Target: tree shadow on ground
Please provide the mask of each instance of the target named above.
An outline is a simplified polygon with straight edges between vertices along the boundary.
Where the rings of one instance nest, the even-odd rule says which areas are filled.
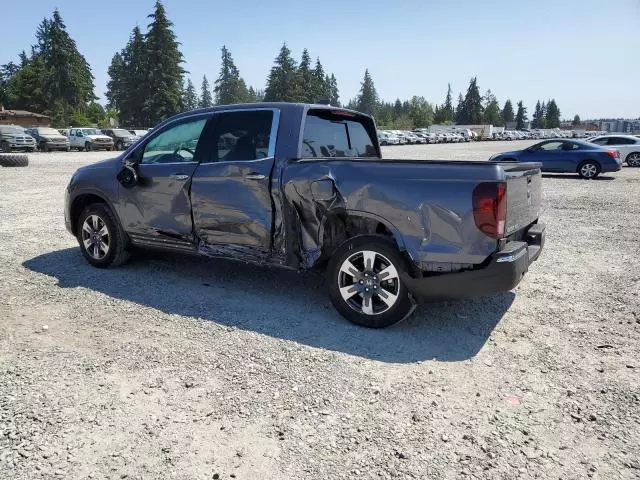
[[[299,273],[278,269],[262,268],[225,260],[157,254],[116,269],[97,269],[87,264],[76,247],[44,254],[24,262],[23,267],[56,278],[60,288],[82,287],[119,299],[150,307],[166,313],[198,318],[315,347],[385,362],[404,363],[435,359],[442,361],[463,361],[476,355],[513,302],[515,295],[511,292],[466,300],[434,302],[418,306],[412,317],[387,329],[373,330],[355,326],[342,319],[333,308],[328,298],[323,277],[313,273]]]

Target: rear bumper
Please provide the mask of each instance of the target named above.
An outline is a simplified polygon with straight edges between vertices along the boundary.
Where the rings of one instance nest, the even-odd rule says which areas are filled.
[[[515,241],[507,242],[502,249],[492,255],[487,265],[479,269],[455,273],[451,273],[419,278],[402,278],[405,284],[414,297],[419,299],[442,298],[456,298],[497,293],[510,290],[517,286],[533,261],[537,260],[544,246],[545,240],[545,224],[534,224],[527,232],[525,237],[526,241]]]

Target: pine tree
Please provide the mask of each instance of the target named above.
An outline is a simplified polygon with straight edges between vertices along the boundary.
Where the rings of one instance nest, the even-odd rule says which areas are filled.
[[[501,114],[499,105],[495,96],[491,91],[492,90],[487,90],[483,98],[484,104],[483,123],[491,125],[498,126],[502,124]]]
[[[255,90],[252,86],[250,87],[249,87],[247,99],[247,103],[256,103],[263,102],[264,100],[264,91],[256,89]]]
[[[219,76],[215,83],[215,93],[216,103],[220,105],[225,105],[243,103],[255,100],[250,100],[250,93],[235,64],[231,54],[224,45],[221,50],[221,67]]]
[[[572,126],[579,126],[581,125],[581,121],[580,116],[576,114],[573,119],[572,124]]]
[[[325,73],[319,58],[317,58],[314,70],[312,72],[312,98],[310,101],[314,103],[323,100],[330,100],[331,92],[331,79]]]
[[[188,111],[198,108],[199,100],[193,84],[190,78],[189,80],[188,78],[186,87],[184,89],[182,102],[183,110]]]
[[[441,119],[440,123],[446,123],[453,122],[454,118],[454,110],[452,102],[452,92],[451,87],[449,82],[447,93],[444,104],[440,110],[442,119]]]
[[[339,98],[339,92],[338,87],[337,80],[333,72],[330,77],[329,86],[330,93],[329,98],[330,105],[339,107],[341,106]]]
[[[502,119],[505,126],[508,122],[513,122],[515,118],[513,107],[511,100],[507,99],[505,102],[502,112]]]
[[[546,120],[546,124],[547,128],[558,128],[560,125],[560,117],[561,113],[554,99],[552,99],[547,102],[545,118]]]
[[[458,99],[457,105],[454,114],[454,120],[456,124],[461,124],[465,123],[464,121],[466,113],[465,112],[464,99],[461,93],[460,92]]]
[[[175,34],[172,29],[173,23],[167,18],[165,9],[161,2],[156,0],[154,12],[148,16],[151,20],[145,39],[147,75],[140,97],[144,99],[143,109],[145,125],[153,125],[178,112],[181,101],[183,69],[181,65],[184,61]]]
[[[521,130],[525,128],[525,124],[528,120],[527,114],[527,110],[524,106],[522,101],[519,101],[517,105],[518,108],[515,119],[516,123],[516,130]]]
[[[201,90],[198,107],[201,108],[209,108],[213,106],[213,99],[211,91],[210,85],[205,74],[201,84]]]
[[[482,99],[480,95],[476,77],[473,77],[470,82],[463,104],[462,113],[457,123],[468,124],[479,124],[482,122],[483,112]]]
[[[296,102],[300,97],[300,89],[298,79],[297,68],[295,60],[291,57],[291,53],[285,42],[274,62],[267,80],[267,86],[265,92],[265,101],[270,102],[275,102],[279,101],[288,102]]]
[[[368,70],[366,68],[360,92],[357,98],[357,110],[364,113],[371,115],[375,114],[378,101],[378,96],[371,76]]]
[[[532,116],[532,120],[531,124],[532,128],[541,128],[540,123],[540,119],[543,118],[542,107],[541,102],[538,100],[535,107],[534,112]]]
[[[299,100],[305,103],[313,103],[317,100],[316,98],[317,80],[311,69],[311,59],[308,51],[305,47],[303,51],[300,64],[297,71],[298,75],[298,83],[300,86],[300,96]],[[324,81],[324,73],[321,80]]]
[[[59,11],[55,9],[51,20],[44,19],[35,35],[38,41],[37,54],[41,56],[44,68],[43,90],[47,92],[45,112],[52,116],[56,121],[64,121],[71,110],[85,110],[88,102],[96,99],[94,92],[93,76],[88,63],[82,54],[78,51],[75,41],[69,36]]]
[[[122,51],[114,55],[108,73],[110,79],[107,85],[106,97],[108,101],[108,105],[116,110],[122,125],[140,128],[147,123],[144,113],[145,98],[148,93],[146,86],[146,81],[148,68],[147,55],[144,37],[139,27],[137,25],[132,31],[128,43]]]

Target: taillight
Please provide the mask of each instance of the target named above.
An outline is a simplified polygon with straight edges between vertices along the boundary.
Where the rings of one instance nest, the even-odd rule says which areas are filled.
[[[608,150],[606,153],[611,157],[615,159],[616,158],[620,158],[620,152],[617,150]]]
[[[489,182],[485,183],[481,183],[473,190],[473,212],[475,224],[483,233],[492,238],[499,239],[503,237],[505,228],[507,205],[506,192],[507,184],[503,182]]]

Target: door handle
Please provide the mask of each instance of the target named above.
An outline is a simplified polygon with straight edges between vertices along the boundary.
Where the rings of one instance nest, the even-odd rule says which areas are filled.
[[[170,178],[177,180],[183,181],[188,179],[189,177],[189,175],[183,174],[173,174],[169,176],[171,177]]]
[[[245,178],[251,180],[261,180],[266,178],[267,177],[263,174],[252,173],[250,174],[245,175]]]

